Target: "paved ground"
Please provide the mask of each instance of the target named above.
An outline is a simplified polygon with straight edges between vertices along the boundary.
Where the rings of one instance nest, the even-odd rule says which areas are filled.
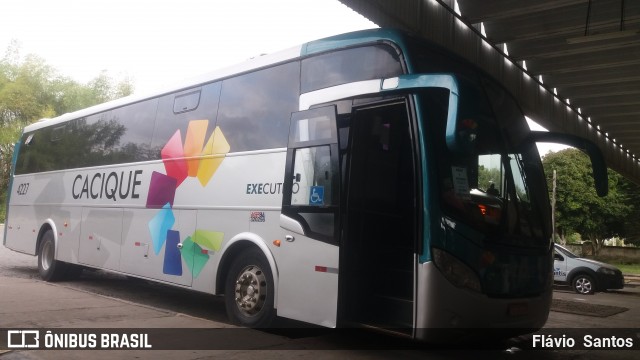
[[[179,350],[163,351],[155,350],[63,351],[57,350],[29,351],[17,350],[0,352],[0,359],[102,359],[125,358],[148,359],[173,359],[178,357],[188,359],[268,359],[296,357],[302,359],[334,358],[369,359],[425,358],[438,359],[465,358],[479,355],[477,351],[443,349],[394,339],[386,335],[372,333],[345,339],[342,333],[321,332],[308,334],[304,330],[264,331],[236,328],[226,322],[221,305],[210,297],[168,287],[160,287],[102,274],[78,282],[47,283],[38,280],[35,258],[14,253],[0,246],[0,330],[35,328],[58,330],[67,329],[90,332],[92,328],[130,329],[141,328],[147,333],[154,334],[154,329],[162,329],[155,346],[179,346],[190,340],[191,329],[209,329],[208,338],[197,341],[214,342],[219,350]],[[579,307],[600,306],[627,309],[609,316],[603,317],[559,311],[552,311],[544,331],[560,330],[559,337],[570,328],[605,329],[604,334],[618,333],[612,328],[637,329],[640,322],[640,283],[632,282],[622,291],[585,296],[580,296],[563,287],[554,292],[554,299]],[[510,340],[505,347],[487,349],[481,354],[492,358],[527,359],[547,358],[552,359],[635,359],[639,353],[633,351],[553,350],[531,351],[531,335]],[[0,349],[6,349],[6,332],[1,332]],[[392,344],[391,350],[375,350],[379,344]]]

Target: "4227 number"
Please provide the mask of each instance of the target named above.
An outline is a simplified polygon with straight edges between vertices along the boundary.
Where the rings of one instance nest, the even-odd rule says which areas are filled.
[[[20,195],[26,195],[28,191],[30,183],[22,183],[18,185],[17,190],[17,194]]]

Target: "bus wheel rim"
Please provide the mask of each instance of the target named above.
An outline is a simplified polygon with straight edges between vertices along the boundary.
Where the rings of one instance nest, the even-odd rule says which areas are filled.
[[[267,290],[267,282],[263,271],[257,266],[253,265],[249,265],[242,270],[236,280],[235,289],[235,299],[236,305],[239,311],[246,316],[252,316],[257,314],[264,306]]]
[[[53,248],[50,242],[48,241],[43,245],[42,258],[41,263],[43,270],[47,271],[51,266],[53,262],[54,252],[53,253]]]

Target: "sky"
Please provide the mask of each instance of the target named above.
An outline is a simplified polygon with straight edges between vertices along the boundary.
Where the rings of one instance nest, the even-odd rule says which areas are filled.
[[[18,41],[23,55],[31,53],[41,57],[61,74],[85,84],[105,70],[115,79],[132,78],[137,92],[146,92],[158,87],[241,62],[261,54],[271,53],[317,39],[346,32],[377,27],[376,25],[336,0],[91,0],[0,0],[0,58],[13,40]]]
[[[537,143],[538,151],[541,157],[543,157],[550,152],[557,152],[569,148],[569,146],[564,145],[560,144],[550,143]],[[526,119],[530,129],[533,131],[544,131],[544,132],[548,131],[547,129],[537,123],[532,119],[528,117]]]
[[[0,0],[0,57],[14,40],[19,43],[22,55],[35,54],[41,57],[61,75],[69,77],[84,84],[105,71],[116,80],[131,78],[137,93],[143,93],[195,76],[242,62],[253,57],[286,49],[312,40],[347,32],[378,27],[373,23],[336,0],[56,0]],[[545,146],[539,150],[541,154],[559,149]]]

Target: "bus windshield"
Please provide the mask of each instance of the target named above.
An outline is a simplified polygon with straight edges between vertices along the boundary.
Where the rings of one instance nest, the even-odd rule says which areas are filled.
[[[435,141],[438,145],[437,153],[447,156],[438,156],[438,177],[443,215],[458,220],[484,234],[488,234],[487,240],[517,245],[534,246],[548,245],[548,227],[544,219],[547,214],[546,197],[546,188],[539,183],[543,172],[536,146],[532,144],[527,145],[522,142],[528,130],[524,117],[513,100],[502,92],[500,88],[487,81],[472,83],[461,79],[459,120],[475,138],[473,150],[463,152],[453,152],[448,149],[443,140]],[[425,96],[424,105],[427,115],[436,106],[430,96]],[[444,128],[436,132],[438,138],[444,139]]]
[[[424,116],[423,121],[430,137],[429,142],[435,146],[438,190],[443,217],[450,222],[460,223],[472,229],[486,241],[514,246],[548,247],[550,227],[546,220],[549,214],[546,185],[540,160],[535,144],[524,141],[529,130],[524,117],[514,100],[493,82],[476,74],[472,79],[467,74],[457,75],[459,80],[459,101],[458,122],[473,140],[472,150],[452,152],[445,143],[445,116],[448,103],[447,91],[429,90],[420,98]]]

